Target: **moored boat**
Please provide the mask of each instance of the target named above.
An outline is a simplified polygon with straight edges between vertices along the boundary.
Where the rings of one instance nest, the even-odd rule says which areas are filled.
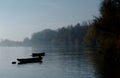
[[[35,58],[26,58],[16,59],[21,63],[27,63],[40,62],[42,59],[42,57],[39,57]]]
[[[33,58],[34,57],[39,56],[40,57],[41,56],[45,56],[45,52],[41,53],[32,53]]]

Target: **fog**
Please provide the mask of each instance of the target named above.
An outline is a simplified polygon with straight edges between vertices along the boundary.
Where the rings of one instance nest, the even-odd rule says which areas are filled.
[[[68,0],[22,0],[18,1],[14,0],[0,0],[0,39],[4,39],[17,40],[21,41],[26,37],[31,37],[31,35],[32,33],[41,31],[45,29],[55,29],[60,28],[64,26],[67,26],[72,24],[74,25],[81,22],[93,19],[93,16],[97,16],[99,14],[98,7],[100,4],[100,0],[91,0],[93,1],[87,0],[69,0],[69,3]]]

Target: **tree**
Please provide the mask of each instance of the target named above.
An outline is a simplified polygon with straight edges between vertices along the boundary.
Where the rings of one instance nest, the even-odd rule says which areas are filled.
[[[120,0],[103,0],[102,5],[101,3],[100,11],[101,15],[98,17],[97,17],[94,19],[92,25],[91,23],[91,27],[88,33],[91,33],[91,29],[93,33],[96,33],[92,36],[95,38],[96,38],[96,40],[99,46],[100,45],[103,49],[104,47],[103,51],[107,50],[110,46],[114,45],[116,41],[117,41],[120,34],[119,29],[120,31]]]
[[[118,65],[120,65],[120,44],[119,46],[120,42],[120,0],[103,0],[103,1],[100,8],[100,16],[96,17],[95,18],[93,21],[92,25],[91,23],[91,28],[89,29],[87,37],[90,39],[94,39],[94,37],[98,46],[99,44],[100,48],[98,52],[99,54],[99,65],[101,65],[99,69],[103,71],[101,72],[105,72],[106,70],[104,69],[107,69],[108,71],[107,67],[109,67],[109,75],[110,76],[109,78],[116,78],[114,72],[117,72],[114,70],[115,71],[111,73],[111,71],[113,71],[114,67]],[[105,77],[107,78],[109,77]],[[95,34],[92,34],[93,33]]]

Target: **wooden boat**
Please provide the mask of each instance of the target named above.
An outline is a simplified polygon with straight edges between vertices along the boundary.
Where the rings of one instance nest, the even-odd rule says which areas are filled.
[[[20,62],[18,63],[27,63],[40,62],[42,59],[42,57],[38,57],[36,58],[26,58],[16,59]]]
[[[40,63],[40,65],[43,61],[41,59],[40,61],[28,62],[18,62],[18,65],[26,64],[31,63]]]
[[[32,53],[33,58],[34,57],[39,56],[40,57],[41,56],[45,56],[45,55],[44,51],[43,53]]]

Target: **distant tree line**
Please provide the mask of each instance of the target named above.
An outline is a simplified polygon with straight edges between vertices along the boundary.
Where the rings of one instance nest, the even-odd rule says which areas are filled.
[[[84,37],[86,34],[89,27],[87,24],[82,25],[78,24],[74,25],[76,26],[71,25],[67,27],[63,27],[58,29],[59,30],[53,30],[47,29],[40,32],[34,33],[33,32],[32,36],[30,40],[30,43],[33,45],[55,45],[59,46],[57,45],[62,46],[71,46],[82,45],[82,44]]]
[[[27,38],[27,36],[22,42],[7,40],[2,40],[0,44],[0,45],[5,46],[10,46],[12,45],[15,46],[13,45],[17,46],[15,45],[20,46],[33,46],[48,45],[67,46],[72,46],[70,47],[75,46],[79,46],[83,44],[83,40],[86,34],[89,27],[90,26],[86,23],[85,23],[81,25],[79,23],[73,26],[74,25],[72,25],[65,27],[60,28],[56,30],[46,29],[42,31],[38,32],[32,34],[31,38]]]
[[[20,41],[12,41],[14,40],[4,39],[6,40],[1,40],[0,45],[1,46],[21,46],[22,44],[22,42]]]

